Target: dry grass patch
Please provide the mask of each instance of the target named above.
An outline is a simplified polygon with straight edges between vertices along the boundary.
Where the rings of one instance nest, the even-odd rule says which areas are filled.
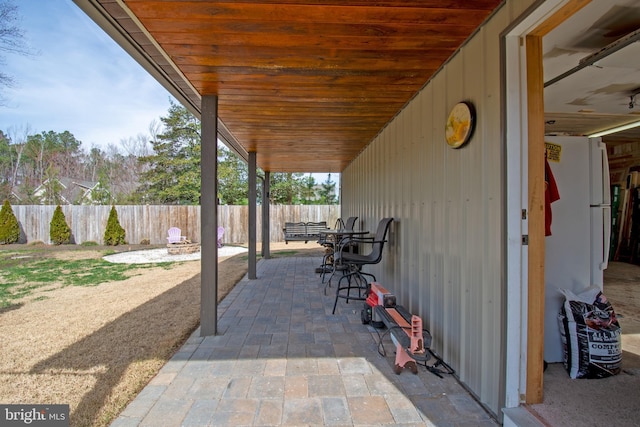
[[[170,268],[163,266],[145,266],[128,270],[126,279],[84,286],[63,285],[62,278],[39,288],[0,312],[0,401],[4,403],[70,404],[72,426],[107,426],[141,390],[199,325],[200,261],[173,263]],[[20,251],[15,255],[27,262],[49,257],[70,261],[99,258],[106,253],[103,249],[91,249],[40,247],[36,252]],[[219,260],[219,301],[225,296],[247,272],[247,256],[242,254]],[[322,254],[310,244],[302,252],[294,246],[285,247],[286,253],[273,252],[274,257]],[[5,255],[15,247],[0,247],[0,254]]]

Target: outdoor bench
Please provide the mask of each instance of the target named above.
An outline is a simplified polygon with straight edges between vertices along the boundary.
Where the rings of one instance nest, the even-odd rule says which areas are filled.
[[[320,238],[320,232],[328,229],[326,221],[320,222],[285,222],[285,227],[283,228],[285,243],[292,241],[303,241],[306,243],[310,240],[316,240]]]

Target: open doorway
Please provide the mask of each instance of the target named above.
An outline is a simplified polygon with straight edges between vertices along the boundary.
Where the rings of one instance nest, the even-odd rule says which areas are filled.
[[[545,140],[557,137],[560,141],[572,139],[588,141],[587,137],[601,131],[640,120],[640,111],[634,109],[633,101],[640,85],[640,62],[637,54],[640,50],[640,6],[635,1],[623,0],[601,1],[595,0],[583,5],[570,1],[565,4],[579,6],[548,32],[540,34],[544,88],[544,104]],[[621,373],[610,378],[571,380],[558,357],[549,351],[549,342],[545,342],[544,356],[552,362],[543,373],[543,402],[531,402],[530,409],[551,425],[637,425],[634,414],[640,412],[640,402],[636,396],[640,381],[640,266],[628,263],[633,258],[616,259],[617,247],[611,247],[608,236],[599,243],[612,253],[603,260],[588,259],[589,267],[600,263],[600,282],[587,272],[582,283],[573,283],[574,287],[587,287],[592,284],[599,284],[619,315],[622,328],[623,363]],[[622,163],[633,163],[635,146],[640,144],[640,127],[626,131],[601,137],[607,148],[610,183],[620,185],[625,192],[633,191],[634,184]],[[549,328],[556,327],[557,308],[548,303],[553,287],[548,276],[551,266],[548,261],[545,265],[546,290],[545,313],[547,318],[545,338],[549,338]],[[554,255],[563,261],[571,274],[571,269],[581,268],[570,256],[562,257],[561,251]],[[575,181],[592,180],[593,175],[578,176],[581,172],[578,168],[573,176]],[[545,239],[547,257],[553,250],[552,239]],[[567,211],[578,217],[578,207],[574,206]],[[560,227],[554,211],[554,227]],[[567,228],[576,223],[569,217]],[[553,343],[559,339],[559,333],[554,333]],[[612,165],[612,154],[617,158]]]
[[[611,24],[615,22],[613,16],[626,7],[638,8],[634,1],[599,1],[559,0],[539,3],[540,8],[530,11],[528,16],[512,28],[505,38],[506,62],[506,100],[505,113],[507,148],[507,195],[509,250],[508,276],[510,285],[507,316],[509,320],[508,333],[509,340],[522,342],[519,353],[510,346],[507,350],[507,407],[511,407],[518,391],[530,408],[550,407],[548,396],[559,397],[555,404],[561,415],[581,412],[580,406],[573,399],[586,389],[587,384],[596,387],[601,395],[582,399],[592,411],[611,416],[611,412],[606,408],[593,404],[597,399],[616,394],[615,386],[603,387],[606,383],[613,383],[623,377],[618,376],[602,380],[570,380],[561,364],[545,371],[543,367],[544,293],[545,258],[544,213],[544,155],[545,123],[550,126],[552,120],[547,118],[544,66],[546,60],[543,39],[554,29],[570,32],[569,26],[562,28],[570,18],[590,5],[607,8],[607,12],[601,12],[594,22]],[[570,393],[566,391],[553,395],[553,379],[567,380],[566,385],[574,388]],[[582,125],[602,124],[601,120],[581,112],[579,117]],[[575,425],[570,416],[562,419],[549,420],[551,425]],[[610,418],[605,424],[619,425],[620,418]],[[626,407],[625,412],[638,413],[638,408]],[[637,16],[627,9],[623,16]],[[517,356],[525,354],[524,362],[518,362]],[[522,287],[513,286],[518,280],[522,282]],[[518,234],[522,234],[522,243],[517,240]],[[586,424],[599,424],[592,419]],[[581,32],[572,35],[580,39]],[[580,98],[574,89],[574,99]],[[520,263],[514,261],[520,253]],[[585,131],[576,135],[590,135]]]

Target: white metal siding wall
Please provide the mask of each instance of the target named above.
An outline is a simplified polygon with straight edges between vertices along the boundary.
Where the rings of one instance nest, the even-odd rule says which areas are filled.
[[[420,315],[433,336],[433,348],[456,370],[459,377],[487,408],[499,416],[504,397],[503,361],[505,296],[503,244],[504,240],[503,177],[504,171],[501,135],[500,32],[533,1],[522,1],[507,3],[372,142],[342,174],[342,216],[359,215],[362,228],[373,231],[380,218],[388,216],[395,218],[382,262],[370,269],[382,284],[395,294],[399,302]],[[478,111],[475,131],[468,145],[454,151],[446,145],[444,135],[446,117],[454,104],[464,100],[470,100]]]

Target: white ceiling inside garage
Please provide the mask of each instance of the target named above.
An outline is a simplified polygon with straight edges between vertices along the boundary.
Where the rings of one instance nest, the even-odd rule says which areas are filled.
[[[546,133],[553,134],[587,135],[631,122],[640,121],[640,2],[636,0],[594,0],[543,38],[545,94],[545,107]],[[640,141],[640,127],[602,138],[608,143],[619,143]]]

